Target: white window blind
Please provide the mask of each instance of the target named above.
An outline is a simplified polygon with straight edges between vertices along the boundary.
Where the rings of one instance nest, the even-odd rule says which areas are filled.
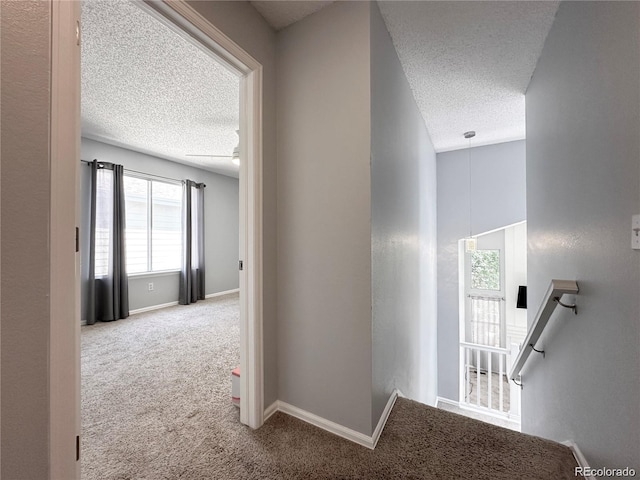
[[[124,182],[126,213],[126,229],[125,233],[127,257],[127,269],[129,274],[179,269],[181,265],[182,236],[181,231],[182,189],[181,185],[144,178],[125,175]]]
[[[98,169],[96,176],[96,216],[95,239],[95,277],[102,277],[108,275],[110,262],[112,237],[113,215],[113,171],[108,169]]]
[[[152,271],[179,269],[181,265],[182,229],[181,225],[182,197],[182,186],[178,185],[152,181]]]
[[[195,187],[191,187],[191,216],[192,220],[191,225],[192,229],[191,244],[191,251],[192,265],[197,266],[200,261],[199,257],[198,240],[198,223],[197,219],[199,215],[198,206],[198,189]]]
[[[124,175],[124,180],[126,223],[125,235],[127,264],[127,271],[129,274],[134,273],[139,273],[148,271],[148,266],[149,244],[148,237],[149,215],[148,216],[149,204],[148,200],[150,183],[148,180]]]
[[[473,343],[495,347],[501,347],[501,299],[476,296],[471,296],[471,342]]]

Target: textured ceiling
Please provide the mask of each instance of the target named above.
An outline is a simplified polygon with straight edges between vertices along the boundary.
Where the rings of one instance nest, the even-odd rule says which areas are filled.
[[[545,1],[535,2],[522,1],[506,2],[433,2],[418,1],[414,2],[379,2],[382,14],[437,152],[467,147],[469,142],[463,138],[463,133],[474,129],[478,134],[472,142],[473,146],[496,143],[525,138],[525,102],[524,95],[557,10],[558,2]]]
[[[238,142],[239,79],[197,46],[181,37],[128,1],[89,0],[82,2],[83,41],[82,48],[82,134],[87,137],[233,176],[238,176],[238,169],[226,158],[189,157],[185,154],[230,155]],[[378,3],[437,152],[467,147],[468,143],[462,136],[464,131],[475,130],[474,146],[525,138],[524,95],[559,2],[490,2],[393,1]],[[253,1],[253,5],[275,29],[281,29],[325,7],[331,1]]]
[[[525,92],[558,7],[557,1],[504,1],[500,2],[478,1],[380,1],[378,4],[437,152],[468,147],[468,141],[463,138],[463,133],[474,129],[478,134],[472,141],[473,146],[497,143],[525,138]],[[262,1],[252,3],[274,29],[280,29],[322,8],[331,2]]]
[[[82,2],[82,134],[86,137],[175,161],[237,177],[239,169],[227,158],[188,157],[184,154],[231,155],[239,140],[235,132],[239,122],[239,78],[217,62],[200,48],[180,36],[136,6],[126,1],[89,0]]]
[[[327,5],[333,3],[333,1],[295,1],[251,1],[251,3],[274,29],[279,30],[321,9]]]

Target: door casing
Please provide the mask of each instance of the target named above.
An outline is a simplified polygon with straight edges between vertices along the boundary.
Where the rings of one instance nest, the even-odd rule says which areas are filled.
[[[80,478],[80,463],[76,458],[76,439],[80,431],[80,256],[75,251],[75,230],[79,223],[80,105],[80,2],[66,0],[52,0],[52,40],[50,149],[51,161],[51,217],[50,232],[51,250],[50,383],[50,478]],[[137,2],[141,7],[187,39],[197,44],[240,77],[240,240],[239,251],[244,267],[240,272],[240,318],[241,402],[240,421],[252,428],[259,428],[264,422],[263,323],[263,243],[262,106],[263,66],[183,0]]]

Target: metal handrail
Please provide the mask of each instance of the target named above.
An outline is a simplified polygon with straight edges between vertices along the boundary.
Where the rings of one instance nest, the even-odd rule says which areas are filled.
[[[561,302],[561,297],[565,294],[578,294],[579,290],[576,280],[557,280],[553,279],[544,297],[540,307],[524,341],[523,346],[515,360],[509,373],[509,379],[515,381],[518,377],[531,353],[535,351],[544,354],[544,350],[536,350],[535,347],[544,329],[557,305],[572,309],[577,315],[577,309],[576,305],[568,305]]]

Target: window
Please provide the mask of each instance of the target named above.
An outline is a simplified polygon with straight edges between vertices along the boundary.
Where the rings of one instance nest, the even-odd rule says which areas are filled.
[[[467,314],[466,335],[469,342],[496,347],[503,346],[503,329],[504,318],[502,305],[503,299],[503,290],[501,274],[501,249],[478,249],[468,254],[468,266],[469,270],[468,283],[466,291],[468,300],[467,307]]]
[[[141,177],[125,175],[124,184],[126,211],[126,227],[125,234],[127,261],[127,270],[129,274],[173,270],[178,270],[181,266],[182,234],[181,222],[182,202],[182,185],[164,182]]]
[[[109,265],[111,265],[111,250],[110,246],[112,242],[111,235],[113,224],[113,171],[108,169],[100,169],[97,170],[96,181],[96,214],[95,237],[95,277],[103,277],[109,275]]]
[[[475,250],[471,255],[471,288],[485,290],[500,290],[500,250]]]

